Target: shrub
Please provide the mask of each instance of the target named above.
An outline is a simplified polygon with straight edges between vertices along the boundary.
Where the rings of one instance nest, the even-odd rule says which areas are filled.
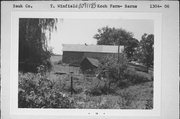
[[[100,101],[100,102],[98,106],[99,106],[99,109],[110,109],[114,108],[114,104],[115,105],[113,101],[108,99],[106,96],[106,98],[104,97],[102,98],[101,96]]]
[[[123,89],[124,88],[126,88],[132,84],[126,79],[125,79],[121,81],[119,81],[118,86],[119,87]]]
[[[89,90],[89,94],[96,96],[98,95],[107,94],[109,91],[107,87],[106,86],[100,87],[101,86],[97,87],[94,87]]]
[[[98,78],[103,78],[107,80],[109,91],[111,88],[111,84],[117,84],[123,80],[124,80],[124,75],[127,68],[127,60],[125,54],[120,54],[119,57],[119,62],[118,60],[118,56],[116,55],[105,57],[100,60],[100,64],[97,70],[98,74],[99,74]],[[106,86],[105,88],[107,88]]]
[[[127,108],[131,107],[132,102],[135,100],[135,96],[128,91],[129,90],[125,90],[121,92],[120,92],[119,96],[120,95],[118,104],[120,105],[121,109],[129,109]]]
[[[106,88],[105,82],[104,82],[100,80],[96,79],[96,83],[93,85],[88,89],[88,93],[91,95],[97,95],[95,96],[103,94],[105,91],[104,91]]]
[[[147,99],[146,102],[146,106],[145,104],[146,108],[147,109],[153,109],[153,100],[151,99]]]
[[[73,108],[73,101],[72,101],[64,94],[55,89],[54,86],[55,82],[52,81],[48,79],[45,75],[41,75],[40,73],[36,74],[30,73],[24,73],[26,74],[19,73],[19,82],[18,101],[18,107],[21,108]]]
[[[142,74],[141,74],[134,70],[127,69],[125,73],[125,78],[127,79],[128,83],[135,84],[137,84],[145,82],[149,80],[148,77]]]

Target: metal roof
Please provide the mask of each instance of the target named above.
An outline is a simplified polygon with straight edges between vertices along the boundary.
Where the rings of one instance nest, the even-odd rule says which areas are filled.
[[[62,44],[63,48],[63,51],[67,51],[82,52],[94,52],[109,53],[118,53],[118,46],[108,45],[90,45],[74,44]],[[124,46],[120,46],[120,50],[119,48],[120,53],[124,50]]]

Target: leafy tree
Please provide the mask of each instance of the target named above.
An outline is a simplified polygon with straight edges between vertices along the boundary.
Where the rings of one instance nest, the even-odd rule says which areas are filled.
[[[125,53],[126,51],[127,57],[128,59],[132,60],[136,59],[134,58],[135,54],[135,53],[139,45],[139,41],[137,39],[133,38],[129,39],[131,40],[127,40],[125,48]]]
[[[136,52],[138,60],[146,66],[147,66],[147,70],[148,68],[153,66],[154,56],[154,36],[153,34],[149,34],[148,36],[148,34],[144,34],[142,37],[141,42],[140,40],[139,46],[137,50],[137,54]]]
[[[98,67],[99,77],[104,77],[106,80],[106,88],[107,86],[109,90],[111,88],[111,84],[114,83],[118,84],[119,83],[124,79],[124,75],[127,68],[127,61],[126,57],[122,52],[119,56],[119,62],[118,61],[118,56],[116,55],[115,55],[104,57],[100,60],[100,65]]]
[[[135,51],[135,49],[138,45],[138,43],[139,43],[137,39],[133,38],[133,33],[131,32],[126,31],[125,29],[119,28],[111,28],[107,26],[99,29],[98,28],[98,33],[94,35],[94,38],[97,39],[97,44],[100,45],[124,45],[125,47],[125,51],[127,55],[127,58],[130,59],[132,58]]]
[[[51,38],[51,34],[55,28],[55,30],[57,29],[56,27],[57,19],[49,18],[20,18],[19,21],[19,70],[25,72],[37,72],[37,67],[41,65],[44,65],[47,69],[51,67],[50,61],[49,59],[51,54],[51,50],[48,47],[48,40],[52,39]]]

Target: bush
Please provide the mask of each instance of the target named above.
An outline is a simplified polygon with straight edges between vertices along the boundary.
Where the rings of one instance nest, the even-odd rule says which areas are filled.
[[[54,88],[55,82],[52,81],[48,79],[45,75],[41,75],[40,73],[36,74],[30,73],[24,73],[26,74],[19,73],[19,82],[18,101],[18,107],[21,108],[73,108],[73,101],[70,100],[66,95],[61,92],[60,92]]]
[[[94,79],[96,80],[93,80],[93,83],[95,84],[91,85],[92,86],[88,88],[87,91],[88,94],[93,95],[95,96],[100,95],[106,92],[104,90],[106,89],[106,85],[105,82],[98,79]]]
[[[89,90],[89,94],[92,95],[96,96],[104,94],[108,94],[109,90],[107,87],[108,86],[103,85],[105,86],[102,86],[94,87]]]
[[[130,82],[126,79],[123,80],[118,82],[118,87],[123,88],[121,89],[126,88],[131,85],[131,82]]]
[[[145,82],[149,80],[148,77],[139,73],[138,73],[134,70],[127,69],[125,73],[125,78],[127,79],[128,83],[133,84],[137,84]]]
[[[151,99],[147,99],[146,102],[146,106],[145,104],[146,108],[147,109],[153,109],[153,100]]]
[[[135,99],[135,95],[131,94],[128,90],[125,90],[123,91],[119,94],[120,96],[118,104],[120,105],[121,109],[127,109],[131,107],[133,106],[131,106],[133,102]]]
[[[127,60],[125,54],[120,54],[119,57],[119,62],[118,60],[118,56],[116,55],[105,57],[100,60],[100,64],[97,70],[98,74],[99,74],[98,78],[102,78],[107,80],[108,84],[108,86],[104,88],[109,88],[110,91],[111,87],[111,84],[117,84],[123,80],[125,79],[124,76],[125,72],[127,68]]]

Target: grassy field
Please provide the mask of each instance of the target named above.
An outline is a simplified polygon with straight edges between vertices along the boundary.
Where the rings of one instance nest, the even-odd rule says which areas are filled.
[[[72,96],[71,94],[70,96],[70,80],[67,78],[64,85],[65,85],[63,89],[65,94],[70,97],[73,97],[76,103],[76,107],[79,108],[109,108],[118,109],[116,108],[123,109],[143,109],[147,108],[146,104],[149,102],[147,102],[148,100],[152,101],[153,93],[153,84],[152,82],[148,82],[132,86],[123,89],[117,88],[114,92],[106,94],[105,94],[100,91],[102,85],[103,86],[104,85],[103,82],[99,81],[98,80],[94,78],[89,80],[85,79],[74,80],[74,84],[73,87],[75,91]]]
[[[78,108],[110,108],[117,109],[115,108],[126,109],[141,109],[152,108],[153,98],[153,81],[149,80],[148,82],[144,82],[139,84],[129,86],[125,88],[117,88],[111,92],[107,94],[103,93],[101,89],[102,89],[103,86],[104,88],[105,82],[100,80],[95,77],[86,77],[82,74],[79,73],[79,67],[70,67],[66,65],[56,64],[58,63],[53,63],[53,68],[51,72],[50,71],[49,79],[50,79],[56,82],[56,88],[59,90],[68,97],[71,97],[74,101],[75,99],[75,107]],[[71,77],[69,74],[70,71],[76,72],[73,76],[73,87],[74,91],[72,95],[71,94],[70,90],[71,86]],[[137,71],[138,74],[146,76],[150,78],[152,76],[148,74],[143,72]],[[54,57],[53,61],[58,61],[56,60],[60,58]],[[61,76],[61,73],[65,73],[63,74]]]
[[[153,94],[153,82],[151,81],[135,85],[130,86],[122,89],[121,88],[117,88],[112,92],[105,94],[101,91],[101,89],[105,84],[104,82],[94,77],[95,78],[89,77],[90,78],[85,77],[82,75],[74,76],[73,79],[73,87],[74,91],[72,96],[70,90],[71,85],[70,76],[68,75],[59,75],[53,76],[53,74],[50,74],[51,78],[49,79],[55,79],[53,80],[57,83],[56,88],[68,97],[71,97],[74,101],[75,99],[75,107],[78,108],[105,108],[110,108],[117,109],[115,108],[124,109],[146,109],[149,102],[147,101],[151,101],[150,103],[152,102]]]
[[[79,67],[75,67],[69,66],[65,64],[60,64],[58,63],[61,56],[57,56],[50,58],[53,65],[51,71],[46,74],[32,73],[19,73],[19,101],[20,107],[45,108],[62,108],[97,109],[153,109],[153,80],[146,78],[147,76],[151,77],[152,75],[144,72],[136,71],[132,70],[133,75],[130,77],[133,82],[125,86],[124,82],[120,83],[113,83],[109,89],[108,85],[107,80],[98,79],[97,77],[93,76],[87,76],[81,73]],[[133,76],[136,76],[138,80],[139,76],[149,80],[143,81],[134,81]],[[75,72],[71,75],[70,72]],[[73,81],[73,83],[70,82]]]

